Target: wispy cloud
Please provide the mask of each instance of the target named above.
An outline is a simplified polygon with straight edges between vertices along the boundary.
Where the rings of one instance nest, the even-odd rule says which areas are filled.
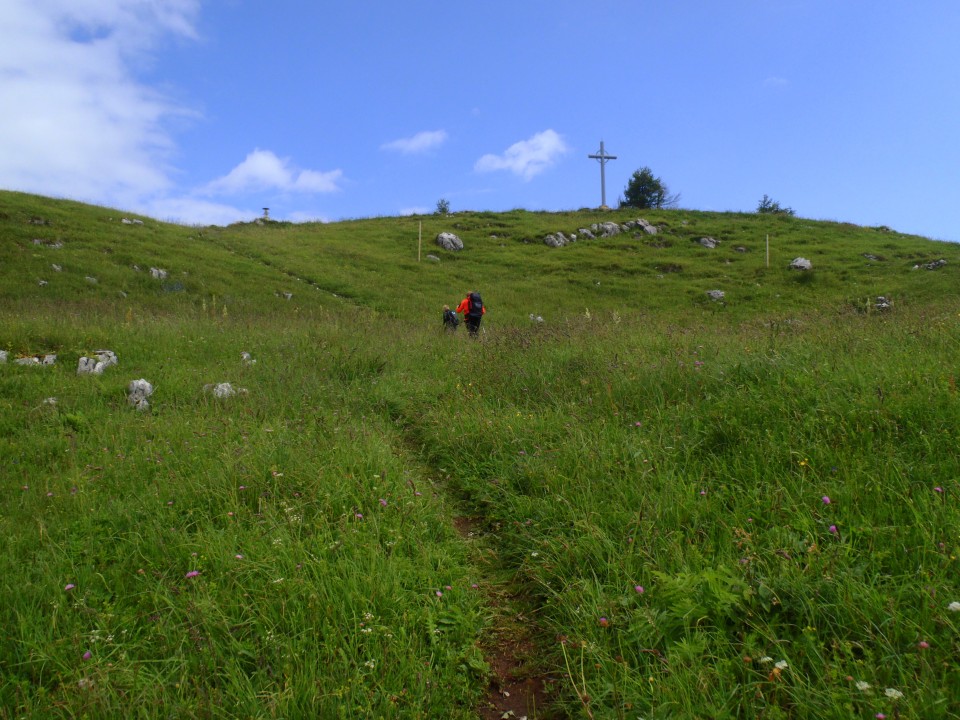
[[[194,23],[200,0],[6,0],[0,3],[0,117],[0,187],[126,205],[138,204],[146,197],[170,190],[168,159],[174,145],[165,127],[166,120],[189,112],[138,80],[131,69],[167,35],[195,38]]]
[[[408,138],[403,138],[382,144],[380,149],[399,152],[403,154],[418,154],[440,146],[447,140],[449,134],[444,130],[437,130],[433,131],[422,131]]]
[[[299,170],[293,167],[288,159],[280,158],[271,151],[256,149],[227,174],[209,183],[200,190],[200,194],[223,196],[237,195],[252,191],[276,190],[288,192],[307,193],[327,193],[339,190],[338,182],[343,175],[340,169],[324,172],[310,170]]]
[[[781,77],[775,76],[770,76],[765,79],[763,83],[764,87],[784,87],[789,85],[789,80]]]
[[[568,148],[562,137],[551,128],[534,135],[529,139],[512,144],[502,155],[486,154],[476,162],[474,169],[478,172],[490,172],[500,170],[507,170],[528,180],[547,169],[562,155],[567,152]]]

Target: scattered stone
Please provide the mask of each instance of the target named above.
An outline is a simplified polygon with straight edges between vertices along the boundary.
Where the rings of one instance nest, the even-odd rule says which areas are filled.
[[[875,304],[875,308],[880,311],[886,311],[892,309],[892,303],[884,296],[877,296]]]
[[[32,241],[34,245],[36,245],[52,249],[60,249],[63,247],[63,243],[60,241],[46,241],[42,239],[38,238],[34,238]]]
[[[611,222],[603,222],[605,223],[594,224],[589,227],[595,234],[599,234],[601,238],[611,237],[620,234],[622,228],[617,223]]]
[[[575,241],[576,237],[568,238],[563,232],[557,232],[546,236],[543,241],[547,246],[556,248],[564,246]]]
[[[59,265],[55,263],[51,264],[51,266],[55,272],[61,272],[63,268]]]
[[[235,388],[230,382],[223,382],[221,383],[204,385],[204,392],[211,393],[217,398],[223,399],[232,397],[238,394],[247,394],[248,391],[244,388]]]
[[[718,245],[720,241],[719,241],[712,237],[702,237],[695,241],[705,248],[710,249],[715,249]]]
[[[863,253],[862,256],[868,260],[873,261],[880,261],[883,259],[875,255],[868,253]]]
[[[58,401],[56,397],[49,397],[45,399],[44,398],[43,404],[46,405],[52,406],[56,406]]]
[[[245,351],[241,353],[241,360],[244,365],[252,365],[256,364],[257,360],[252,358],[251,354]]]
[[[97,278],[90,276],[86,276],[85,279],[88,283],[93,284],[97,284],[98,282]]]
[[[166,269],[151,267],[149,271],[153,278],[162,280],[168,278],[168,272]],[[134,266],[137,270],[136,266]]]
[[[141,270],[141,269],[138,265],[134,264],[133,266],[132,264],[132,269],[136,272],[140,272]]]
[[[812,262],[805,258],[801,257],[797,257],[789,264],[789,268],[794,270],[807,271],[812,270]]]
[[[538,323],[543,323],[543,319],[542,316],[533,314],[534,313],[530,313],[529,317],[531,322]]]
[[[738,253],[745,253],[749,251],[745,246],[738,246],[734,248],[734,251]]]
[[[427,260],[433,262],[440,262],[440,258],[437,256],[430,254],[429,253],[426,257]]]
[[[706,293],[709,298],[714,301],[717,302],[723,301],[725,297],[725,292],[720,290],[711,290]]]
[[[138,225],[142,226],[144,224],[142,220],[136,219],[130,220],[132,219],[125,218],[121,219],[121,224],[132,225]]]
[[[2,350],[0,350],[0,364],[6,363],[8,360],[8,351]]]
[[[101,375],[107,367],[118,364],[118,359],[114,352],[107,350],[98,350],[93,352],[95,357],[79,357],[77,375],[90,374]]]
[[[938,259],[938,260],[927,263],[920,265],[914,267],[915,270],[921,267],[928,270],[936,270],[941,268],[947,264],[947,261],[944,259]]]
[[[42,279],[38,281],[38,285],[41,287],[44,287],[48,285],[48,281],[43,279]]]
[[[578,228],[577,234],[587,239],[595,239],[595,236],[592,231],[586,228]]]
[[[461,251],[464,247],[462,240],[455,234],[447,232],[442,232],[437,235],[436,240],[437,245],[449,251]]]
[[[635,228],[638,228],[651,235],[656,235],[658,232],[658,228],[642,218],[638,218],[637,220],[625,223],[623,227],[627,230],[631,230]]]
[[[128,386],[128,403],[139,411],[143,411],[148,410],[150,406],[147,398],[153,394],[154,390],[153,385],[144,379],[138,379],[130,382]]]
[[[27,366],[39,365],[48,366],[55,364],[57,358],[57,354],[47,354],[43,355],[39,355],[22,357],[18,358],[14,361],[16,365]]]

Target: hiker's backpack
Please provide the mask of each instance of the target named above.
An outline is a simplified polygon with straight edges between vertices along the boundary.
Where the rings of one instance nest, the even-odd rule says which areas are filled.
[[[456,314],[453,310],[444,310],[444,323],[454,328],[458,326],[460,321]]]
[[[469,310],[468,314],[475,315],[481,315],[483,311],[483,305],[481,297],[478,293],[475,292],[470,294]]]

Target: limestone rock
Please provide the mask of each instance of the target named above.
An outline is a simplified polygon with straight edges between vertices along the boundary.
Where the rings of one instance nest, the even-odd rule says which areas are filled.
[[[702,247],[709,249],[715,249],[718,245],[720,241],[719,241],[712,237],[700,237],[697,241]]]
[[[576,236],[568,237],[563,232],[558,232],[546,236],[544,239],[544,243],[550,247],[562,247],[576,240]]]
[[[151,267],[149,271],[153,278],[162,280],[168,278],[168,272],[166,269]]]
[[[812,262],[805,258],[801,257],[797,257],[790,263],[789,268],[794,270],[807,271],[812,270]]]
[[[725,292],[720,290],[711,290],[706,293],[709,298],[714,301],[717,302],[723,301],[725,297]]]
[[[451,251],[458,251],[463,250],[464,246],[462,240],[455,234],[447,232],[440,232],[436,238],[436,244],[445,249]]]
[[[139,411],[146,411],[150,406],[147,398],[153,394],[154,390],[153,385],[143,378],[131,381],[128,386],[128,403]]]

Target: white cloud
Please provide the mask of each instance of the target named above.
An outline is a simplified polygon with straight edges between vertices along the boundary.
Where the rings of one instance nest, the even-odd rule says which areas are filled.
[[[435,131],[422,131],[409,138],[401,138],[381,145],[381,149],[388,150],[397,151],[403,154],[416,154],[424,152],[441,145],[447,140],[448,134],[443,130],[437,130]]]
[[[262,210],[243,209],[232,206],[192,198],[172,197],[154,200],[133,209],[138,212],[163,221],[192,225],[227,225],[235,222],[250,221],[262,215]]]
[[[168,157],[174,147],[163,122],[186,111],[136,79],[132,64],[144,58],[163,35],[196,36],[192,25],[199,6],[198,0],[3,0],[0,4],[0,108],[0,187],[130,206],[153,194],[165,192],[170,187]]]
[[[201,194],[216,195],[235,195],[251,191],[275,190],[308,193],[325,193],[339,190],[337,183],[343,174],[341,170],[322,172],[310,170],[298,170],[292,167],[288,159],[281,159],[272,152],[256,149],[226,175],[213,181],[200,190]]]
[[[550,128],[533,136],[527,140],[521,141],[512,145],[501,155],[486,154],[476,162],[474,169],[478,172],[490,172],[500,170],[508,170],[528,180],[548,168],[562,155],[567,152],[568,148],[560,135]]]
[[[774,76],[770,76],[764,80],[763,85],[766,87],[784,87],[789,85],[789,81],[785,78]]]

